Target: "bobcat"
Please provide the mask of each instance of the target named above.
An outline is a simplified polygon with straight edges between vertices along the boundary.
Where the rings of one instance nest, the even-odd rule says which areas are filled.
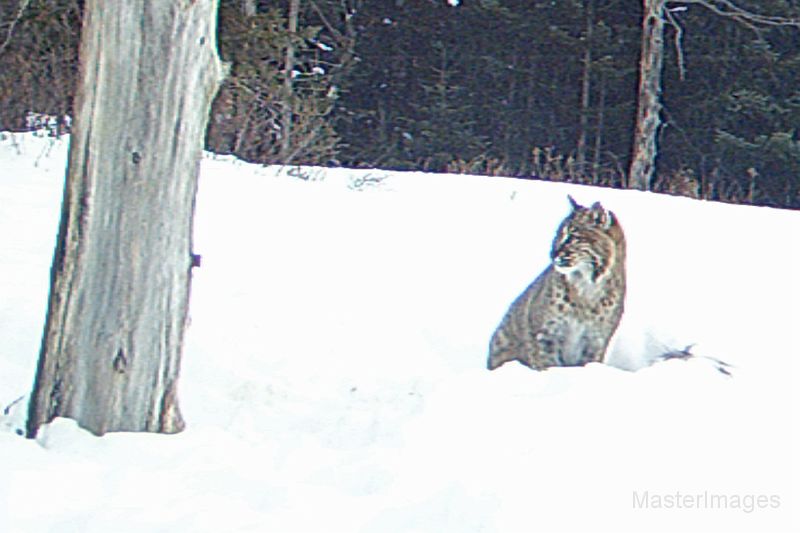
[[[512,304],[492,337],[487,367],[492,370],[509,361],[516,360],[538,371],[553,366],[581,366],[591,362],[602,362],[609,342],[619,323],[623,310],[626,283],[625,278],[625,237],[616,216],[597,202],[588,208],[581,206],[569,195],[572,211],[560,224],[551,248],[551,263]]]

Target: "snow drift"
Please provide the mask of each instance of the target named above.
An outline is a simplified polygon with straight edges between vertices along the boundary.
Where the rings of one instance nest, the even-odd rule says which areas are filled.
[[[726,205],[646,193],[512,179],[345,169],[261,167],[210,155],[203,161],[195,225],[195,251],[202,255],[202,268],[196,269],[179,395],[188,429],[180,435],[111,434],[98,439],[62,418],[45,427],[35,442],[18,436],[38,354],[62,192],[67,140],[5,133],[0,144],[0,402],[5,408],[0,435],[0,528],[4,531],[404,531],[675,530],[764,531],[797,528],[798,404],[800,212]],[[513,362],[491,373],[485,370],[488,340],[510,302],[546,266],[552,233],[568,210],[567,193],[585,205],[598,200],[618,215],[628,240],[628,295],[625,314],[605,364],[534,372]],[[659,355],[689,347],[696,358],[655,362]],[[713,357],[730,364],[731,376],[719,372]]]

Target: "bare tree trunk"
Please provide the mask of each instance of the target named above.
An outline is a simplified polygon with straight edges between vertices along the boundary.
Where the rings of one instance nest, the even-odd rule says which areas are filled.
[[[655,167],[655,160],[657,153],[656,139],[660,123],[660,111],[661,77],[663,58],[664,7],[666,0],[644,0],[644,6],[637,117],[628,187],[643,190],[649,190]]]
[[[98,435],[110,431],[178,432],[184,425],[177,403],[177,383],[190,286],[192,221],[198,172],[210,103],[224,74],[216,49],[217,0],[125,0],[86,0],[80,52],[80,76],[59,235],[52,268],[49,306],[35,382],[29,407],[28,436],[34,437],[40,426],[58,416],[73,418],[83,427]]]
[[[593,184],[599,184],[599,172],[601,160],[601,155],[603,143],[603,139],[605,115],[606,85],[606,81],[605,74],[602,74],[600,78],[599,100],[597,106],[597,118],[595,130],[592,171]]]
[[[586,13],[585,46],[583,62],[580,122],[579,126],[580,130],[577,144],[576,157],[581,173],[585,172],[586,168],[586,159],[591,93],[592,56],[594,16],[594,0],[588,0],[585,4]]]
[[[281,159],[283,163],[289,164],[290,155],[293,151],[292,147],[293,137],[293,126],[294,98],[293,75],[295,56],[295,47],[294,45],[297,33],[299,12],[299,0],[289,0],[288,30],[289,32],[286,51],[285,64],[285,73],[283,91],[282,113],[281,128],[282,132],[281,147]]]

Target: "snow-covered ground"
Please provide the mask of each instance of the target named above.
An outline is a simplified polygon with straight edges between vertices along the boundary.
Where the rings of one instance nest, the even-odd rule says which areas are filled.
[[[210,156],[203,161],[197,209],[195,248],[204,260],[195,274],[179,396],[188,429],[179,435],[110,434],[98,439],[62,418],[43,429],[37,442],[17,436],[33,376],[41,334],[63,183],[67,141],[6,133],[0,143],[0,406],[6,408],[0,427],[0,532],[396,531],[465,532],[576,530],[633,531],[662,530],[765,531],[798,529],[800,366],[800,212],[726,205],[645,193],[511,179],[336,169],[262,167]],[[485,370],[488,340],[510,302],[546,265],[553,232],[569,208],[567,192],[584,204],[599,200],[618,215],[629,241],[627,308],[607,364],[534,372],[513,362],[493,372]],[[660,354],[689,346],[697,358],[649,364]],[[734,365],[727,377],[704,355]]]

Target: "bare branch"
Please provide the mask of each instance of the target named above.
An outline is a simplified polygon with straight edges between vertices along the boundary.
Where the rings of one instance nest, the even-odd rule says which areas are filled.
[[[31,0],[21,0],[16,13],[13,20],[9,23],[9,27],[4,41],[0,46],[0,55],[4,52],[11,40],[13,32],[17,24],[21,18],[30,1]]]
[[[757,31],[759,26],[792,26],[800,28],[800,19],[777,16],[764,15],[750,11],[740,7],[729,0],[680,0],[679,4],[695,4],[700,5],[719,15],[731,18]]]
[[[679,75],[681,81],[685,80],[685,64],[682,46],[683,28],[681,27],[673,13],[669,9],[665,9],[666,21],[674,28],[675,32],[674,40],[676,52]]]
[[[310,0],[310,4],[319,17],[325,27],[333,34],[337,41],[340,41],[343,37],[342,33],[335,27],[330,23],[328,19],[318,5],[314,0]]]

